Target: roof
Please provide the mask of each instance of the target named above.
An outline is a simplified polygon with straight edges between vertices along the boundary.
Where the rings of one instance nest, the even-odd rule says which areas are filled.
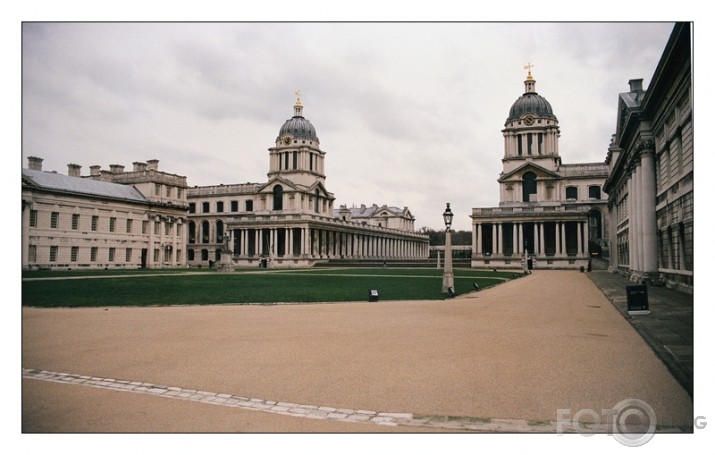
[[[407,209],[391,206],[385,206],[387,205],[379,206],[374,204],[370,206],[361,205],[360,207],[352,207],[350,208],[343,206],[339,209],[334,209],[334,216],[338,217],[340,212],[344,212],[346,210],[350,211],[352,218],[368,218],[376,216],[379,213],[385,211],[389,213],[393,216],[407,216]]]
[[[22,169],[22,176],[29,184],[38,188],[97,197],[101,197],[126,200],[145,203],[150,202],[133,186],[113,183],[85,178],[69,176],[51,172],[37,171],[26,169]]]

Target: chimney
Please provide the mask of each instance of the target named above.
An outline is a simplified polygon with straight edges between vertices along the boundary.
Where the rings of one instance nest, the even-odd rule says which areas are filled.
[[[75,177],[80,177],[81,172],[81,165],[71,163],[67,165],[68,167],[68,176]]]
[[[101,170],[100,172],[100,176],[99,180],[103,181],[110,182],[112,181],[112,177],[113,175],[111,171],[105,170]]]
[[[147,169],[150,170],[158,171],[158,166],[159,160],[155,159],[151,159],[153,160],[147,160]]]
[[[28,168],[29,170],[38,171],[42,171],[42,165],[43,159],[38,157],[30,156],[28,158]]]
[[[145,171],[147,166],[146,163],[140,162],[133,162],[134,169],[132,169],[136,172],[137,171]]]
[[[112,172],[114,174],[120,174],[124,172],[124,166],[122,165],[114,164],[110,164],[110,172]]]
[[[90,167],[90,176],[93,177],[98,177],[100,174],[101,165],[93,165],[91,166]]]
[[[629,80],[630,92],[642,92],[643,90],[642,85],[643,79],[631,79],[633,80]]]

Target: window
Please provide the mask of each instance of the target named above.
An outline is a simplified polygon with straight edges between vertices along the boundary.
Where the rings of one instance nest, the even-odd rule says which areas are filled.
[[[155,196],[159,196],[160,195],[160,191],[161,185],[159,183],[155,183],[155,190],[154,192]]]
[[[31,262],[36,262],[36,245],[29,245],[28,254],[28,261]]]
[[[183,193],[182,188],[177,188],[177,199],[182,199]]]
[[[96,262],[97,259],[98,247],[91,247],[90,258],[91,262]]]
[[[247,200],[245,203],[245,211],[250,212],[254,211],[253,210],[253,201],[251,200]]]
[[[50,259],[49,257],[50,262],[56,262],[57,260],[58,247],[56,246],[50,246]]]
[[[193,203],[189,203],[189,213],[196,213],[196,204],[192,202]]]
[[[159,261],[159,249],[154,249],[153,252],[153,261],[154,263],[158,263]]]
[[[569,186],[571,187],[566,187],[566,199],[574,199],[574,200],[578,199],[578,188],[574,186]]]
[[[155,221],[154,224],[154,235],[159,235],[160,231],[160,221]]]
[[[188,250],[187,251],[187,260],[192,261],[194,260],[194,250],[190,249]]]
[[[209,213],[210,211],[210,203],[208,202],[203,202],[202,205],[202,213]]]
[[[320,194],[318,189],[315,190],[314,205],[314,211],[317,213],[319,213],[319,194]]]
[[[115,253],[116,249],[114,247],[110,247],[109,249],[108,256],[108,260],[109,262],[113,262],[114,261]]]
[[[30,210],[30,218],[29,223],[30,221],[30,227],[36,227],[37,225],[37,210]]]
[[[125,257],[125,262],[131,262],[132,254],[132,248],[126,248]]]
[[[238,201],[231,201],[231,212],[238,212]]]
[[[131,233],[132,231],[133,220],[131,219],[127,219],[126,222],[126,233]]]
[[[208,249],[202,249],[201,252],[201,259],[204,261],[208,260]]]
[[[142,234],[147,234],[148,228],[148,221],[144,220],[142,222]]]
[[[282,210],[283,208],[283,189],[281,185],[276,185],[273,189],[273,210]]]
[[[168,186],[166,188],[166,197],[171,197],[172,191],[172,187]]]
[[[171,223],[167,222],[163,225],[165,226],[165,230],[164,234],[165,236],[169,236],[171,231]]]
[[[221,243],[219,242],[223,242],[224,230],[224,225],[222,221],[221,220],[217,220],[216,225],[216,242]]]
[[[181,224],[177,224],[176,227],[176,235],[177,237],[181,237],[182,233],[182,226]]]
[[[116,217],[110,217],[109,222],[109,231],[111,232],[115,232],[116,224]]]
[[[222,213],[224,210],[224,202],[222,201],[218,201],[216,204],[216,210],[218,213]]]
[[[601,199],[601,190],[600,186],[589,186],[589,198],[594,199]]]
[[[202,243],[209,243],[209,237],[210,229],[209,222],[207,221],[203,221],[201,226],[202,232]]]
[[[535,201],[535,197],[537,192],[536,175],[532,172],[526,172],[523,176],[522,191],[523,189],[523,201],[526,202]],[[531,196],[534,195],[534,198]]]
[[[91,219],[91,230],[93,231],[97,231],[98,220],[98,216],[97,215],[93,215]]]
[[[194,221],[190,221],[189,223],[188,234],[188,243],[195,243],[196,239],[196,225]]]
[[[79,214],[73,214],[72,217],[72,230],[78,230],[79,220]]]
[[[77,260],[79,249],[80,248],[76,246],[72,246],[71,249],[71,262],[76,262]]]
[[[52,212],[51,215],[51,220],[50,227],[53,228],[58,228],[59,214],[59,212]]]

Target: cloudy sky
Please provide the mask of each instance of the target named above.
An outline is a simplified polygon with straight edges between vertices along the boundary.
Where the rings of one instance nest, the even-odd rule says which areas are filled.
[[[267,181],[268,153],[283,122],[292,116],[296,90],[300,90],[306,116],[314,125],[326,156],[326,185],[338,205],[383,204],[410,208],[419,227],[443,228],[441,214],[447,201],[453,206],[456,229],[469,229],[471,208],[497,205],[503,143],[501,131],[512,103],[524,92],[525,64],[532,63],[537,92],[550,101],[561,127],[560,151],[563,163],[602,162],[615,127],[618,92],[628,91],[628,79],[643,78],[647,87],[673,26],[672,22],[606,23],[545,22],[529,23],[28,23],[22,25],[22,166],[27,166],[26,156],[42,156],[44,169],[67,173],[67,163],[81,164],[83,176],[91,165],[121,164],[131,169],[133,162],[160,159],[160,170],[186,176],[190,186]]]

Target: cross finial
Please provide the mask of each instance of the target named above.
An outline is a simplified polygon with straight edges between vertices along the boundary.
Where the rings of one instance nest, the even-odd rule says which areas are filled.
[[[523,67],[523,69],[528,70],[528,74],[527,79],[533,79],[531,72],[531,68],[535,66],[529,62],[528,64]]]

